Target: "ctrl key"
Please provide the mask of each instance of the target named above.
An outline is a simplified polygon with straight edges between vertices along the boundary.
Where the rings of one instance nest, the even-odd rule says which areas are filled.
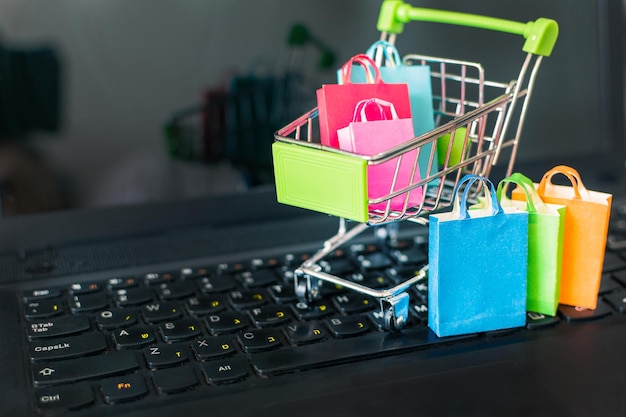
[[[75,385],[68,385],[44,388],[36,390],[36,395],[37,407],[42,410],[65,410],[74,409],[89,405],[94,402],[94,393],[90,384],[77,384]]]

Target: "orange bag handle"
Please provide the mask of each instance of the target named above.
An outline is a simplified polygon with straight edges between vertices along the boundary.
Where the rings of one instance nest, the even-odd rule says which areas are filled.
[[[588,194],[588,191],[584,185],[579,173],[574,168],[564,165],[559,165],[545,173],[536,191],[541,195],[550,195],[549,189],[552,184],[551,180],[554,175],[559,174],[563,174],[569,179],[575,194],[575,199],[581,199]]]

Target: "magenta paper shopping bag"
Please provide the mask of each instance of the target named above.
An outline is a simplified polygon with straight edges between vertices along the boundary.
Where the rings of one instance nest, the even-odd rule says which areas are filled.
[[[413,138],[413,122],[411,118],[399,118],[393,103],[377,98],[361,100],[354,109],[353,120],[347,127],[338,130],[338,140],[340,148],[361,155],[371,156],[384,152]],[[412,150],[385,162],[369,165],[367,171],[368,199],[378,199],[416,183],[420,180],[420,174],[417,157],[417,150]],[[390,210],[401,211],[406,208],[413,207],[420,204],[423,198],[421,186],[392,198],[390,204]],[[368,205],[370,210],[386,210],[388,201]]]
[[[353,112],[356,106],[360,101],[372,98],[378,98],[393,103],[399,119],[411,118],[411,107],[407,83],[383,83],[379,69],[371,58],[364,54],[357,54],[344,64],[341,69],[341,84],[326,84],[317,90],[318,117],[320,128],[320,138],[323,145],[339,148],[337,133],[338,130],[347,126],[353,120]],[[355,63],[365,68],[367,83],[352,83],[351,78],[352,68]],[[387,118],[391,118],[391,113],[386,113]]]
[[[431,73],[429,65],[407,65],[403,63],[398,50],[395,45],[379,39],[368,48],[366,55],[375,60],[378,53],[382,52],[384,59],[379,68],[382,80],[388,83],[406,83],[408,87],[415,138],[435,128],[435,118],[433,106],[433,98],[431,82]],[[420,171],[422,178],[433,175],[438,171],[436,141],[422,145],[419,154]],[[366,75],[362,67],[356,66],[352,69],[351,80],[354,84],[366,82]],[[341,68],[337,72],[338,82],[341,83]],[[429,164],[431,157],[431,152],[434,152],[433,161]]]

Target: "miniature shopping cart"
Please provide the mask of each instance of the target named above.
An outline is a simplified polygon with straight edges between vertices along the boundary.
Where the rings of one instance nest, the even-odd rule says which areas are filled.
[[[398,221],[404,220],[427,225],[429,214],[448,209],[453,201],[453,192],[460,178],[469,173],[489,177],[492,168],[504,155],[508,156],[507,176],[511,174],[518,147],[524,119],[538,69],[544,56],[549,56],[558,36],[558,26],[555,21],[543,18],[527,23],[521,23],[478,15],[412,7],[401,0],[384,0],[378,22],[382,40],[394,44],[396,34],[402,33],[404,22],[423,21],[474,27],[521,35],[525,38],[523,50],[526,54],[517,78],[505,83],[485,80],[483,67],[479,63],[417,55],[406,55],[402,61],[407,65],[430,65],[436,126],[433,130],[377,155],[365,156],[321,145],[319,140],[318,109],[314,108],[278,131],[272,149],[278,202],[338,216],[339,229],[336,235],[327,240],[321,249],[294,271],[295,290],[299,299],[309,302],[319,297],[324,281],[376,298],[380,304],[380,316],[386,329],[395,330],[402,328],[408,320],[409,297],[407,290],[426,277],[428,265],[407,280],[389,289],[374,289],[334,275],[320,266],[320,261],[371,226],[384,225],[381,230],[393,231]],[[396,171],[387,195],[372,200],[367,197],[367,167],[396,160]],[[394,186],[402,159],[408,152],[430,152],[424,176],[397,191]],[[420,189],[424,197],[417,206],[408,206],[409,192]],[[390,206],[391,199],[404,195],[405,203],[401,209]],[[424,159],[414,158],[416,166]],[[383,54],[377,54],[379,65]]]

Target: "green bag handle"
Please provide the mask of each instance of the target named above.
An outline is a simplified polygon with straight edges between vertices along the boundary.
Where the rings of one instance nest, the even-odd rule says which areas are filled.
[[[532,180],[520,173],[516,172],[501,181],[498,186],[497,191],[497,197],[499,201],[509,200],[506,194],[507,186],[511,183],[518,185],[523,191],[526,197],[527,204],[526,209],[529,213],[535,213],[539,212],[544,213],[548,212],[547,207],[539,195],[533,184]]]
[[[559,28],[557,22],[551,19],[541,18],[525,23],[479,15],[441,10],[413,7],[402,0],[383,0],[377,24],[377,29],[382,32],[400,34],[403,30],[404,24],[413,21],[419,21],[450,24],[493,30],[523,36],[526,40],[522,48],[524,52],[545,56],[550,55],[558,37]]]

